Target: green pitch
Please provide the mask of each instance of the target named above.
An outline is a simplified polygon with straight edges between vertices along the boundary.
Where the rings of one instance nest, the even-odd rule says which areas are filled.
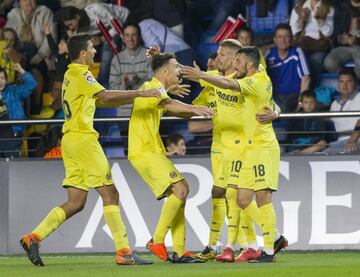
[[[150,255],[141,255],[152,260],[155,264],[148,266],[116,266],[112,255],[78,255],[64,256],[44,255],[43,259],[46,266],[42,268],[38,268],[34,266],[23,256],[0,256],[0,276],[9,277],[15,276],[26,277],[34,276],[38,277],[42,276],[51,277],[62,277],[85,276],[83,277],[102,276],[106,277],[117,276],[127,277],[136,276],[152,277],[159,276],[169,276],[173,277],[184,276],[202,276],[206,277],[215,276],[233,277],[234,276],[249,276],[253,277],[260,276],[266,277],[271,276],[288,276],[292,277],[303,276],[335,276],[339,277],[344,276],[348,277],[355,276],[360,276],[360,252],[356,251],[352,252],[286,252],[277,255],[277,262],[272,264],[255,264],[241,263],[222,264],[214,261],[203,264],[181,265],[175,265],[162,262]]]

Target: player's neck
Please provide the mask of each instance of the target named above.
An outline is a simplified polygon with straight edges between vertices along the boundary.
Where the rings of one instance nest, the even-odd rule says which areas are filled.
[[[160,74],[155,74],[155,78],[159,81],[160,81],[164,88],[168,88],[168,83],[167,83],[165,78]]]
[[[74,63],[83,65],[87,65],[86,62],[86,60],[84,58],[80,57],[80,58],[73,60],[72,63]]]
[[[234,69],[230,69],[226,71],[222,74],[225,76],[227,76],[236,72],[235,71]]]

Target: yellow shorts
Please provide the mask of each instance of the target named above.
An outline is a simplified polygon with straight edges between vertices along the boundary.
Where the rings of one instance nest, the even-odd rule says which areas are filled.
[[[213,180],[213,185],[218,187],[225,188],[226,188],[226,185],[225,180],[223,174],[222,155],[222,153],[220,152],[215,152],[211,151],[211,161]]]
[[[251,171],[249,175],[249,171],[244,169],[247,164],[246,157],[246,152],[242,150],[237,151],[231,150],[223,150],[223,171],[226,185],[235,185],[239,188],[254,189],[253,177]]]
[[[101,187],[107,185],[113,185],[110,166],[99,142],[96,134],[86,134],[70,132],[64,135],[61,142],[62,154],[66,176],[63,182],[63,187],[73,187],[87,191],[91,188]]]
[[[142,178],[148,185],[154,194],[157,199],[159,200],[165,197],[165,193],[168,188],[172,184],[184,179],[184,178],[180,173],[175,167],[171,160],[168,159],[165,154],[155,153],[145,153],[140,156],[134,156],[128,159],[129,161],[134,168]]]
[[[280,150],[278,149],[267,150],[261,149],[254,150],[247,150],[247,156],[251,162],[254,179],[254,190],[257,191],[261,190],[268,189],[275,191],[277,191],[278,187],[279,171],[280,157]]]

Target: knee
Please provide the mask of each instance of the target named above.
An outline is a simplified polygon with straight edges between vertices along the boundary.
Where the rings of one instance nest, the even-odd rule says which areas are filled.
[[[211,194],[212,194],[212,198],[224,198],[226,194],[226,189],[214,186],[213,186]]]
[[[85,203],[87,202],[83,201],[71,201],[66,203],[67,209],[69,211],[70,215],[76,214],[77,213],[81,211],[85,207]]]
[[[183,201],[185,201],[189,193],[189,189],[188,185],[184,182],[180,183],[176,184],[177,185],[173,187],[172,190],[175,196],[182,200]]]
[[[238,196],[236,201],[238,206],[242,209],[244,209],[249,206],[250,202],[251,204],[251,199],[248,198],[243,196]]]

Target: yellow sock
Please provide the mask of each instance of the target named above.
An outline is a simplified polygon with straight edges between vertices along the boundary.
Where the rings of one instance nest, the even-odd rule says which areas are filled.
[[[180,208],[173,222],[173,224],[171,224],[171,229],[173,244],[173,251],[177,253],[180,258],[185,252],[185,239],[186,235],[185,220],[185,213],[184,215],[185,209],[185,203],[183,203]]]
[[[238,229],[237,241],[241,248],[244,248],[248,246],[248,242],[243,229],[243,223],[242,212],[240,209],[240,220],[239,224]]]
[[[228,241],[227,245],[233,248],[235,244],[237,239],[238,231],[240,216],[240,208],[237,204],[237,189],[231,188],[227,188],[226,193],[226,197],[228,205]]]
[[[276,228],[276,214],[272,203],[269,203],[259,208],[261,214],[263,225],[262,229],[264,242],[264,250],[267,254],[271,255],[274,254],[274,243]]]
[[[226,199],[224,198],[216,198],[212,199],[212,208],[213,208],[212,212],[211,223],[209,241],[209,246],[216,246],[218,241],[219,241],[222,228],[226,214],[226,208],[227,210],[226,203]]]
[[[162,208],[162,209],[158,223],[158,224],[154,233],[153,238],[154,243],[163,243],[166,235],[178,212],[181,207],[184,203],[184,201],[183,201],[178,198],[173,194],[171,194],[165,202]]]
[[[45,239],[45,238],[59,227],[66,219],[66,215],[64,210],[60,207],[54,207],[56,208],[52,209],[49,213],[42,221],[42,222],[31,232],[36,234],[39,238],[41,240]]]
[[[252,246],[256,248],[257,244],[257,242],[255,226],[254,222],[248,214],[243,210],[241,210],[241,213],[240,218],[241,218],[240,222],[240,226],[239,231],[242,231],[244,235],[245,239],[247,243],[247,246]]]
[[[262,219],[261,214],[256,202],[254,201],[253,201],[244,209],[243,210],[250,218],[251,219],[258,225],[261,230],[262,230]]]
[[[109,205],[103,207],[103,212],[106,224],[109,226],[115,245],[116,250],[120,250],[124,248],[130,248],[129,245],[127,236],[126,232],[126,228],[121,217],[120,209],[118,205]]]

